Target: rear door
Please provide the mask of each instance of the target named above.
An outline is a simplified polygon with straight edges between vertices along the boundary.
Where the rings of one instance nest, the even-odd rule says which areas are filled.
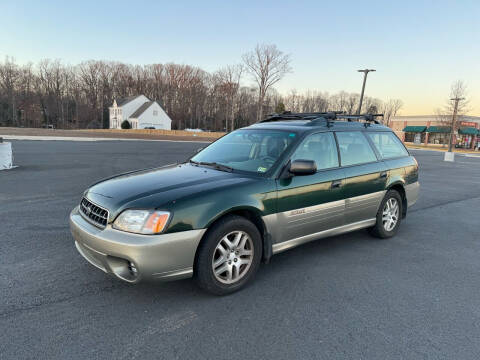
[[[345,184],[344,188],[345,204],[345,223],[350,224],[367,221],[375,219],[378,208],[384,196],[386,183],[388,174],[386,164],[379,159],[379,155],[374,150],[363,131],[336,132],[340,155],[341,165],[345,172]]]
[[[339,167],[338,153],[333,132],[322,132],[308,135],[302,142],[291,157],[291,161],[298,159],[315,161],[318,170],[315,174],[302,176],[295,176],[288,179],[277,179],[278,199],[278,223],[280,230],[276,237],[276,242],[281,242],[320,232],[327,229],[343,225],[344,221],[343,217],[345,208],[345,203],[342,190],[342,186],[344,182],[344,170]]]

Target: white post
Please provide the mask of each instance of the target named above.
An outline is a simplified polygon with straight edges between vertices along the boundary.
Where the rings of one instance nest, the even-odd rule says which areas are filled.
[[[11,143],[7,142],[0,142],[0,170],[12,169],[13,165],[13,159]]]
[[[454,162],[454,152],[450,152],[446,151],[444,157],[444,161]]]

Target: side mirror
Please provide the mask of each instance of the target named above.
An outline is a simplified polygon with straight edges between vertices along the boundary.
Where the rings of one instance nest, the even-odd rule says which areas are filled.
[[[300,176],[305,175],[310,175],[316,173],[317,169],[317,167],[315,161],[311,160],[305,160],[297,159],[299,160],[294,160],[290,165],[289,172],[294,175]]]

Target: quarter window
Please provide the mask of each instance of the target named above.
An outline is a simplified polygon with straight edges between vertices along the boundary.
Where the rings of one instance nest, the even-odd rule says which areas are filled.
[[[342,166],[346,166],[360,164],[377,161],[376,155],[367,140],[363,133],[359,131],[353,132],[337,132],[336,134],[340,151],[341,161]]]
[[[318,170],[339,167],[338,154],[333,133],[317,133],[309,136],[305,139],[302,142],[291,157],[291,161],[300,159],[305,160],[311,160],[315,161]]]
[[[385,159],[404,156],[409,155],[405,148],[401,142],[393,133],[389,132],[378,132],[376,133],[368,133],[367,136],[369,136],[381,156]]]

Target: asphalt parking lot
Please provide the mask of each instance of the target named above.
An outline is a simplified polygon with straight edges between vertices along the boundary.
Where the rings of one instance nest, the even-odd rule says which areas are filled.
[[[192,143],[129,141],[69,142],[65,141],[13,141],[16,169],[0,172],[0,359],[337,359],[480,359],[480,158],[457,156],[455,163],[444,163],[442,152],[414,151],[420,164],[421,197],[403,223],[397,236],[389,240],[372,239],[364,230],[314,242],[275,256],[270,264],[262,266],[254,283],[239,293],[225,297],[214,297],[200,291],[191,280],[167,283],[129,285],[110,277],[88,264],[76,251],[68,226],[68,213],[78,203],[83,190],[98,179],[129,170],[151,167],[184,160],[203,144]]]

